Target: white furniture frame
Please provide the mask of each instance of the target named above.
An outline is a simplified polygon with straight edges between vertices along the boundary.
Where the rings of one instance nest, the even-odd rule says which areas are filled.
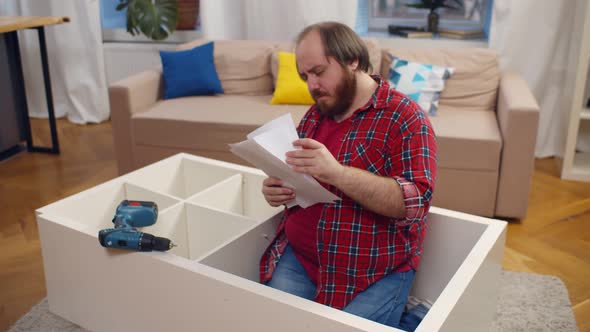
[[[92,331],[277,331],[400,331],[308,300],[270,288],[258,282],[258,261],[272,238],[282,210],[268,206],[259,190],[266,174],[256,169],[185,154],[179,154],[38,209],[37,216],[44,262],[50,311]],[[504,222],[432,207],[430,212],[422,262],[413,286],[412,295],[434,302],[433,306],[419,327],[417,331],[487,331],[495,314],[506,228]],[[157,224],[142,230],[152,234],[171,238],[178,246],[167,252],[134,252],[100,247],[97,236],[100,229],[113,227],[111,221],[117,205],[124,199],[156,201],[160,209]]]
[[[564,89],[566,104],[569,109],[568,116],[566,120],[567,127],[563,157],[561,161],[561,177],[568,180],[585,181],[590,181],[590,151],[577,151],[577,147],[580,140],[590,141],[590,93],[590,3],[586,0],[575,0],[575,15],[573,24],[574,28],[571,38],[571,44],[569,56],[569,65],[566,76],[566,85]]]

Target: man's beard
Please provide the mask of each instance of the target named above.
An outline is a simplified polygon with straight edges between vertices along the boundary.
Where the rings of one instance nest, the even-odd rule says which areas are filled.
[[[323,101],[318,101],[318,98],[327,94],[315,89],[312,93],[312,96],[316,103],[321,115],[326,116],[334,117],[345,113],[352,104],[355,96],[357,83],[355,74],[347,68],[343,67],[344,74],[342,80],[336,87],[333,97],[334,103],[330,105]]]

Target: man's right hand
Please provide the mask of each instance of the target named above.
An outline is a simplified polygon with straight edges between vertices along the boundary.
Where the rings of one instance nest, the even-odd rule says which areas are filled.
[[[275,207],[286,204],[291,201],[295,198],[295,193],[293,189],[283,186],[283,181],[275,177],[269,177],[263,181],[262,192],[266,200],[271,206]]]

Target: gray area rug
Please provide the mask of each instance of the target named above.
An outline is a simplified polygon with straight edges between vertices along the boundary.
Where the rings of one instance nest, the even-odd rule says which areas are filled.
[[[560,278],[553,276],[528,273],[503,271],[498,306],[495,320],[490,331],[497,332],[504,331],[525,332],[535,332],[548,331],[563,332],[578,331],[567,289]]]
[[[498,307],[495,320],[490,331],[496,332],[511,331],[517,332],[521,331],[532,332],[548,331],[555,332],[574,332],[578,331],[566,288],[562,281],[558,277],[527,273],[503,271]],[[59,332],[82,332],[86,330],[49,312],[47,299],[44,299],[13,325],[8,332],[28,331]]]

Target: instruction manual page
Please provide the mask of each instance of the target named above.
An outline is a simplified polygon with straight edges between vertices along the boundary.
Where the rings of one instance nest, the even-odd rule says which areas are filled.
[[[326,189],[316,180],[312,176],[296,172],[286,163],[286,152],[302,148],[296,147],[291,143],[299,138],[294,123],[290,114],[287,114],[271,121],[247,135],[247,140],[230,145],[231,152],[254,165],[268,175],[281,179],[286,187],[294,188],[297,197],[286,206],[290,207],[298,205],[305,208],[318,203],[330,203],[341,199]]]

